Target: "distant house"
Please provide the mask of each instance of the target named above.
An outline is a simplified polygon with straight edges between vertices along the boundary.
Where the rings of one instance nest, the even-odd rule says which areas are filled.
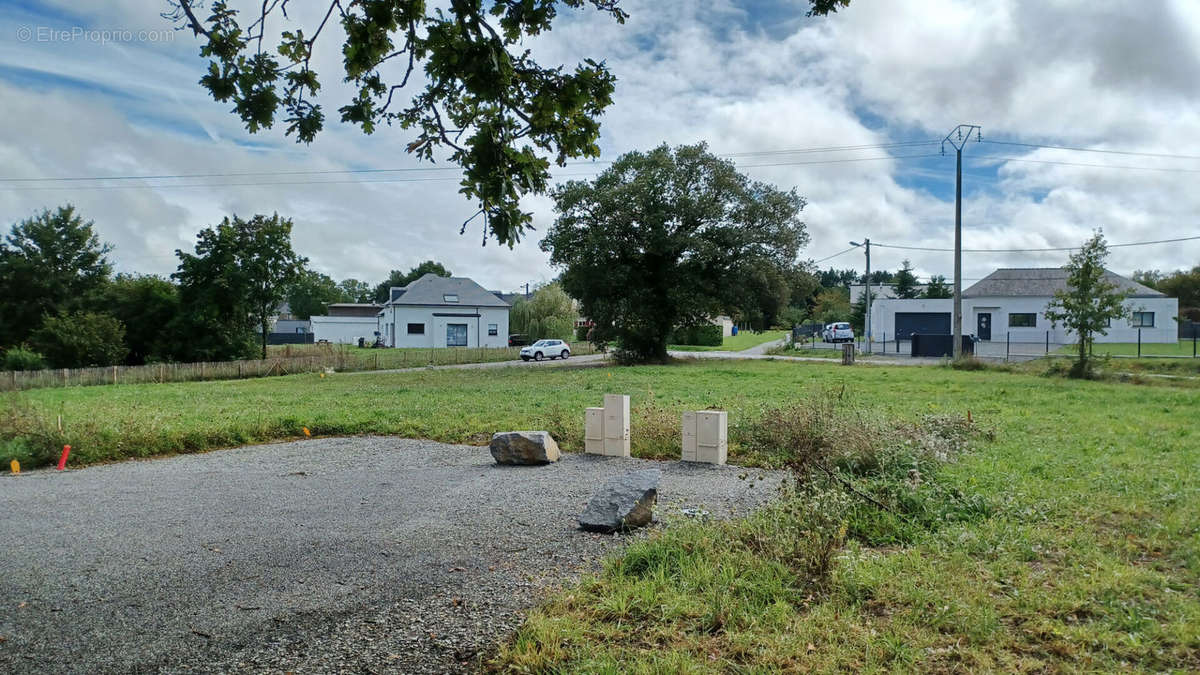
[[[270,330],[268,336],[268,343],[273,345],[282,344],[301,344],[312,342],[312,330],[310,321],[297,318],[292,312],[289,303],[283,301],[276,309],[276,314],[271,320]]]
[[[510,304],[466,277],[443,277],[429,273],[403,287],[391,287],[388,301],[377,312],[378,328],[386,345],[393,347],[507,347]]]
[[[375,333],[378,329],[378,314],[382,306],[374,303],[334,303],[327,306],[326,316],[311,316],[312,331],[316,341],[324,341],[333,343],[356,344],[361,337],[367,344],[373,344],[375,340]]]
[[[981,340],[1032,342],[1047,340],[1051,343],[1065,344],[1075,342],[1075,336],[1059,324],[1056,328],[1045,317],[1044,312],[1056,291],[1067,287],[1067,271],[1062,268],[1001,268],[963,291],[963,334],[974,335]],[[1173,343],[1177,341],[1178,300],[1107,270],[1106,279],[1130,293],[1125,305],[1132,311],[1131,318],[1112,322],[1105,335],[1096,335],[1096,342],[1136,342],[1140,329],[1142,342]],[[953,299],[903,299],[881,298],[872,302],[871,325],[873,338],[877,340],[908,340],[913,333],[948,334],[952,332]]]

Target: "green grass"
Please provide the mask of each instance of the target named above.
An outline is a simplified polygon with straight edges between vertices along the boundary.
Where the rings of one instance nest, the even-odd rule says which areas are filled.
[[[754,517],[723,524],[674,524],[631,548],[536,611],[491,665],[499,669],[562,672],[769,672],[785,670],[1190,671],[1200,669],[1200,432],[1200,391],[1194,388],[1069,380],[1023,373],[881,366],[850,368],[815,362],[701,362],[630,368],[459,370],[330,376],[302,375],[255,380],[35,390],[0,400],[0,447],[43,457],[59,443],[73,444],[72,463],[177,452],[299,436],[304,425],[317,434],[380,433],[482,444],[497,429],[546,428],[570,450],[580,449],[584,407],[598,405],[604,392],[631,394],[634,454],[678,457],[679,412],[713,405],[730,411],[731,461],[771,466],[794,460],[806,439],[823,439],[812,447],[853,446],[882,438],[881,463],[842,462],[855,485],[897,507],[899,515],[879,511],[853,496],[826,492],[793,495]],[[894,430],[925,429],[931,420],[969,416],[984,433],[937,463],[915,459],[912,436]],[[828,548],[834,555],[823,570],[818,553]],[[65,431],[58,435],[55,416],[62,413]]]
[[[777,509],[731,524],[678,524],[632,547],[531,614],[523,627],[489,664],[495,669],[523,672],[576,672],[987,671],[1194,671],[1200,667],[1200,494],[1195,469],[1200,457],[1196,414],[1200,398],[1194,390],[1066,380],[990,371],[859,369],[836,375],[833,368],[808,364],[795,368],[815,368],[869,409],[904,419],[921,410],[971,412],[977,424],[994,429],[994,440],[975,439],[972,449],[922,481],[959,501],[982,499],[987,508],[971,517],[928,521],[907,539],[884,545],[871,540],[871,524],[887,525],[891,515],[878,510],[859,519],[826,575],[813,575],[810,565],[796,563],[792,547],[764,546],[759,542],[793,542],[801,550],[820,550],[830,540],[800,500],[783,515]],[[819,512],[839,512],[836,504]]]
[[[740,331],[738,335],[723,338],[723,344],[719,346],[670,345],[669,349],[679,351],[742,351],[772,341],[782,339],[786,336],[786,332],[776,331],[768,331],[761,333],[755,333],[748,331]]]
[[[1141,352],[1143,356],[1154,356],[1193,357],[1193,345],[1192,340],[1188,339],[1173,343],[1142,343]],[[1094,343],[1092,354],[1097,357],[1106,355],[1121,356],[1137,356],[1139,347],[1136,343]],[[1073,355],[1077,353],[1077,348],[1071,344],[1058,349],[1056,353],[1061,354]]]

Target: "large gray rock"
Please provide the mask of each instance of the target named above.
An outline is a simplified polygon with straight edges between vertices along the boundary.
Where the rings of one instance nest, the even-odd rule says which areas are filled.
[[[648,469],[629,473],[608,480],[600,491],[591,498],[585,511],[578,518],[579,525],[584,530],[607,533],[644,526],[651,521],[657,496],[657,489],[661,476],[661,471],[657,469]]]
[[[558,461],[560,457],[560,449],[555,441],[547,431],[514,431],[494,434],[489,447],[492,456],[498,464],[517,465],[539,465]]]

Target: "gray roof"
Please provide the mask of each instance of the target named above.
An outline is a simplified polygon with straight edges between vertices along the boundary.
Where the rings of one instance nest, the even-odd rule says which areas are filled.
[[[483,307],[508,307],[511,305],[485,289],[469,278],[459,277],[444,277],[431,273],[427,273],[406,286],[403,293],[391,300],[387,305],[421,305]],[[450,304],[444,300],[444,295],[458,295],[459,302]]]
[[[1000,268],[963,291],[963,297],[1052,297],[1057,290],[1066,290],[1068,272],[1063,268]],[[1131,297],[1167,297],[1160,292],[1109,271],[1105,269],[1105,279],[1119,288],[1129,291]]]

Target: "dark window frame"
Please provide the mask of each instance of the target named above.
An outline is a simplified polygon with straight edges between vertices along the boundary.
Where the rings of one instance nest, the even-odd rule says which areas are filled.
[[[498,324],[493,323],[489,323],[487,328],[488,336],[498,336]]]
[[[446,347],[467,347],[469,344],[469,324],[453,324],[447,323],[447,334]],[[459,327],[460,326],[464,329],[461,331],[462,339],[462,343],[457,342],[451,343],[450,336],[450,329],[453,327]]]
[[[1137,328],[1151,328],[1155,327],[1155,312],[1151,311],[1134,311],[1131,316],[1131,326]],[[1146,323],[1145,319],[1146,315],[1149,315],[1149,323]]]
[[[407,323],[407,328],[406,335],[424,335],[426,332],[426,323]],[[414,330],[414,327],[419,327],[421,330]]]
[[[1037,328],[1037,313],[1031,313],[1023,312],[1019,313],[1013,312],[1008,312],[1008,324],[1009,328]],[[1024,323],[1025,320],[1031,321],[1028,324]],[[1017,317],[1023,317],[1018,320]]]

